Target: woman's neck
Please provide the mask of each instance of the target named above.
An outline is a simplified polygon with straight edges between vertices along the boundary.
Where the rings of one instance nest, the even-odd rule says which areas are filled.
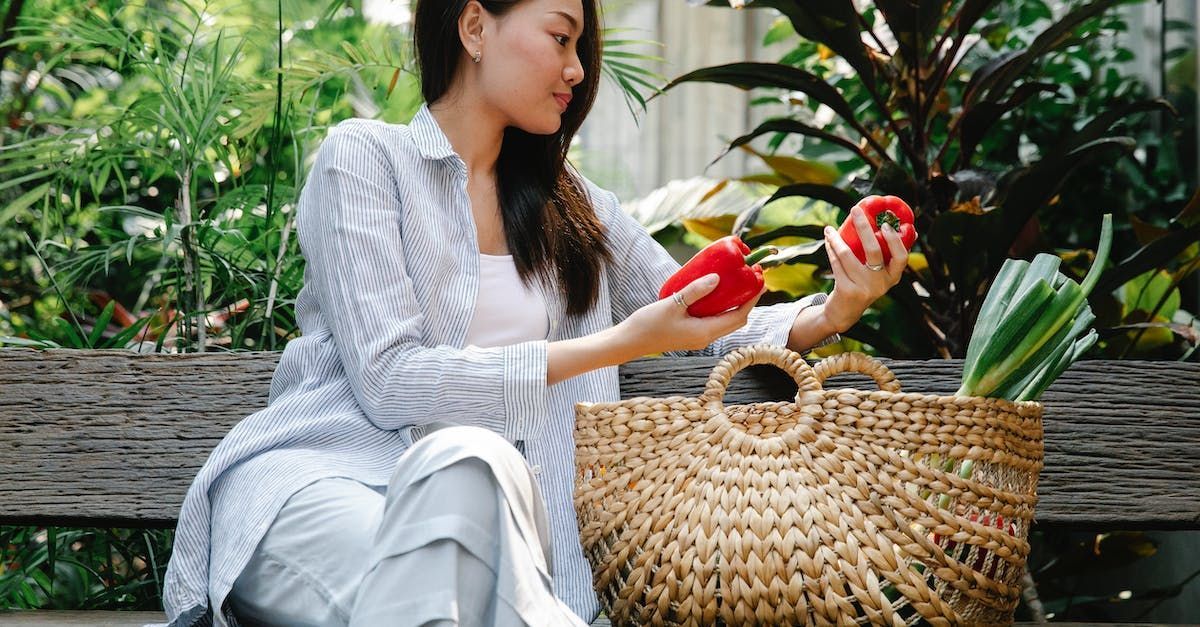
[[[489,177],[493,175],[503,140],[506,124],[494,111],[490,111],[479,99],[461,95],[457,97],[448,93],[429,106],[430,112],[449,141],[453,149],[464,160],[470,178]]]

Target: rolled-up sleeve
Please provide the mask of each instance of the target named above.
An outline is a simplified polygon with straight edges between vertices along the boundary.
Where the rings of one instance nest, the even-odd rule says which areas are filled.
[[[614,258],[610,274],[614,324],[626,318],[639,308],[657,300],[659,287],[682,266],[634,219],[622,210],[615,195],[590,184],[590,189],[597,207],[604,217]],[[742,346],[763,343],[786,346],[792,325],[800,311],[807,307],[824,303],[828,295],[817,292],[792,302],[754,307],[745,326],[718,339],[701,351],[681,351],[673,354],[693,354],[722,356]],[[820,346],[837,338],[831,337],[821,341]]]
[[[514,441],[533,437],[545,421],[547,341],[533,341],[491,348],[422,345],[423,313],[406,265],[406,253],[416,253],[409,258],[421,258],[422,249],[439,243],[419,241],[405,242],[402,233],[400,184],[379,138],[361,126],[343,124],[333,128],[322,145],[299,202],[297,220],[298,237],[306,263],[305,289],[313,289],[357,401],[373,425],[390,430],[441,422],[481,426]]]

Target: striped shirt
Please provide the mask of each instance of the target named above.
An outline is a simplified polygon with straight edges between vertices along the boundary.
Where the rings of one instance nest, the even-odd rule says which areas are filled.
[[[209,623],[234,624],[224,602],[233,583],[284,502],[301,487],[324,477],[347,477],[375,486],[385,486],[400,456],[433,425],[448,422],[486,427],[514,443],[534,469],[551,519],[554,592],[588,623],[600,612],[580,543],[574,508],[574,402],[619,400],[617,367],[601,368],[547,387],[547,343],[587,335],[609,328],[656,298],[659,287],[680,266],[643,228],[622,210],[615,196],[584,179],[595,212],[605,227],[614,262],[603,269],[595,307],[580,316],[565,316],[565,302],[556,290],[543,290],[550,323],[547,339],[483,348],[466,345],[480,279],[477,234],[466,189],[467,168],[424,105],[408,126],[356,119],[337,124],[325,138],[299,201],[296,230],[307,267],[295,310],[302,335],[286,345],[271,382],[268,406],[240,421],[212,451],[184,498],[164,587],[164,605],[172,627]],[[795,302],[754,308],[747,324],[698,353],[721,356],[737,347],[760,342],[785,345],[792,321],[803,307],[825,301],[820,292]]]

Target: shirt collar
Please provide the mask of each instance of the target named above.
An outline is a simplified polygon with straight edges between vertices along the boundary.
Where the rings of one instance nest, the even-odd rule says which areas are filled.
[[[420,107],[420,108],[409,124],[411,135],[419,150],[428,159],[442,159],[456,154],[446,136],[439,126],[429,110],[427,102]]]

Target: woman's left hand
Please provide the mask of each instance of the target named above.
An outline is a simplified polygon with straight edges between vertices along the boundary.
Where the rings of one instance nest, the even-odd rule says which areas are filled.
[[[868,306],[899,282],[907,264],[908,253],[898,233],[885,223],[880,229],[890,252],[890,261],[885,266],[881,249],[864,212],[856,206],[851,211],[851,218],[862,243],[867,260],[865,264],[861,263],[834,227],[827,226],[824,231],[826,248],[834,278],[834,288],[824,306],[826,319],[840,332],[845,332],[859,319]]]

